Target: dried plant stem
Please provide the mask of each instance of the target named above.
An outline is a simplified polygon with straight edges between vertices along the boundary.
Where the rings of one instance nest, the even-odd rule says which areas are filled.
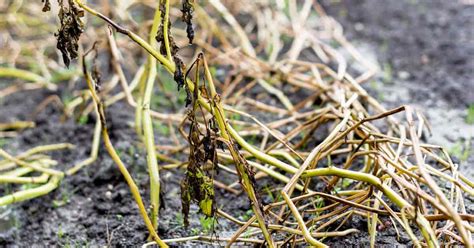
[[[58,175],[53,175],[48,182],[48,183],[41,185],[41,186],[17,192],[1,197],[0,198],[0,206],[2,206],[10,204],[17,202],[23,201],[45,195],[57,188],[62,178],[62,176]]]
[[[421,150],[419,145],[418,138],[414,125],[411,108],[406,107],[406,113],[407,121],[409,125],[409,131],[411,139],[413,143],[413,149],[415,154],[415,158],[418,165],[419,172],[426,181],[430,188],[447,210],[447,214],[449,214],[456,225],[465,245],[468,247],[471,247],[471,237],[467,233],[462,222],[462,220],[457,211],[454,210],[446,197],[439,188],[435,181],[432,178],[427,171],[424,160],[422,156]],[[437,246],[436,237],[430,237],[435,239],[432,241],[436,243],[432,244]]]
[[[18,129],[32,128],[35,127],[36,124],[34,122],[24,121],[15,121],[17,122],[7,123],[0,123],[0,130]]]
[[[288,206],[293,214],[294,218],[297,220],[300,227],[302,229],[303,235],[306,241],[312,245],[316,247],[329,247],[318,241],[311,236],[311,234],[307,228],[298,210],[288,195],[285,191],[281,191],[281,193],[285,201],[287,202]]]
[[[42,172],[50,175],[54,175],[59,177],[63,177],[64,173],[60,171],[54,169],[46,168],[36,165],[32,163],[28,163],[12,156],[2,149],[0,147],[0,156],[7,160],[19,165],[23,167],[30,168],[36,171]]]
[[[185,237],[172,239],[168,239],[164,240],[165,242],[170,243],[174,243],[192,241],[197,241],[216,242],[214,241],[223,242],[228,242],[231,240],[228,238],[222,238],[211,236],[188,236],[190,237]],[[264,243],[263,240],[259,239],[241,238],[239,238],[235,241],[242,243],[247,243],[260,244]],[[142,248],[145,248],[156,244],[156,242],[150,242],[143,245]]]
[[[221,13],[224,18],[231,26],[234,30],[236,34],[239,38],[240,39],[243,51],[249,55],[254,57],[256,56],[255,51],[243,29],[242,28],[234,17],[221,2],[222,1],[216,0],[210,0],[209,3],[210,3]]]
[[[54,90],[58,89],[56,85],[48,82],[48,80],[41,76],[30,71],[14,68],[12,68],[0,67],[0,77],[11,77],[20,79],[28,81],[40,83],[41,84],[47,86],[48,89]]]

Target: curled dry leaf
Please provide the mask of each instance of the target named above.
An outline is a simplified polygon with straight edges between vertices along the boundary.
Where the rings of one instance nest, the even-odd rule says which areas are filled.
[[[182,213],[183,213],[185,226],[188,226],[189,207],[192,202],[198,203],[201,212],[208,217],[213,217],[215,212],[214,190],[213,181],[210,176],[205,173],[204,167],[209,159],[213,164],[217,164],[217,159],[214,140],[215,136],[211,135],[209,131],[204,138],[200,138],[199,124],[195,121],[194,110],[190,113],[191,126],[188,138],[190,146],[190,152],[189,161],[185,178],[181,182]]]
[[[187,139],[190,146],[190,151],[187,170],[185,177],[181,182],[182,211],[184,218],[185,227],[189,224],[188,220],[190,204],[193,202],[198,204],[201,212],[208,217],[214,217],[216,208],[214,197],[213,173],[217,167],[217,154],[216,150],[217,144],[217,135],[212,126],[215,121],[213,117],[205,123],[205,135],[201,132],[199,123],[196,118],[196,112],[199,108],[196,101],[199,89],[199,87],[195,87],[191,100],[193,106],[188,114],[188,119],[191,123]],[[204,168],[209,161],[212,166],[209,170]],[[192,101],[194,97],[194,102]]]
[[[84,11],[75,5],[72,0],[68,0],[68,7],[64,6],[63,0],[59,0],[59,11],[58,15],[60,22],[60,28],[55,35],[57,38],[57,48],[61,51],[64,63],[68,68],[71,60],[77,58],[78,52],[78,43],[80,36],[83,32],[84,24],[80,18],[84,16]]]
[[[186,95],[185,104],[186,107],[192,103],[193,96],[186,84],[185,85],[186,79],[185,74],[182,72],[186,71],[185,65],[182,61],[178,56],[179,55],[174,55],[173,58],[174,62],[176,66],[176,69],[174,73],[174,79],[177,84],[178,90],[178,91],[183,87],[184,87],[186,91]]]

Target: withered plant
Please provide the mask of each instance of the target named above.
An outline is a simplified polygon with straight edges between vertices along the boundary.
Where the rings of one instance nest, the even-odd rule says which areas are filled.
[[[365,59],[343,35],[342,27],[324,11],[316,1],[224,1],[160,0],[154,7],[154,19],[133,28],[126,28],[114,20],[127,13],[74,0],[65,3],[59,0],[60,29],[54,34],[66,68],[82,52],[80,39],[92,49],[85,52],[79,62],[83,66],[73,74],[85,78],[88,87],[63,107],[66,118],[96,112],[97,118],[90,157],[65,172],[50,168],[57,163],[48,156],[36,157],[36,153],[73,147],[69,144],[42,146],[14,156],[0,148],[0,183],[36,183],[40,186],[0,197],[0,206],[44,195],[55,189],[64,176],[72,176],[80,169],[94,162],[97,157],[101,137],[108,153],[117,165],[129,186],[152,240],[144,246],[155,244],[165,247],[169,244],[188,241],[223,242],[229,247],[236,243],[251,243],[269,247],[298,245],[324,247],[328,238],[338,238],[361,231],[350,227],[353,216],[366,217],[371,246],[375,248],[377,233],[393,226],[398,235],[407,234],[415,247],[433,247],[463,245],[471,248],[474,216],[465,210],[474,195],[474,183],[464,176],[443,147],[424,143],[421,138],[427,127],[426,121],[420,113],[405,105],[387,110],[361,86],[376,74],[377,68]],[[186,172],[181,181],[182,212],[187,226],[191,204],[197,204],[202,214],[209,218],[223,218],[235,223],[240,228],[230,237],[200,235],[163,240],[157,234],[161,189],[159,171],[180,167]],[[108,134],[106,108],[122,99],[135,108],[135,129],[145,148],[150,182],[149,207],[145,204],[131,175],[115,150]],[[175,91],[166,93],[173,95],[183,89],[186,93],[185,103],[176,114],[151,109],[156,82],[164,78],[164,73],[171,75],[177,86]],[[44,87],[55,88],[48,66],[40,73],[12,67],[0,68],[0,76],[15,77],[32,83],[1,90],[0,97],[25,88]],[[246,222],[218,207],[216,188],[238,195],[245,195],[251,202],[253,215]],[[157,145],[153,119],[165,122],[181,133],[182,138],[175,137],[175,147]],[[113,78],[106,82],[101,80],[97,57],[99,53],[110,53]],[[262,201],[262,178],[270,178],[277,195],[271,202]],[[83,19],[99,18],[111,27],[104,30],[83,25]],[[34,123],[20,123],[0,124],[0,131],[32,127]],[[123,53],[130,58],[141,52],[145,52],[146,62],[140,65],[123,59]],[[238,180],[231,183],[220,182],[218,175],[222,173],[237,175]],[[93,43],[106,33],[108,50],[102,51]],[[134,76],[130,83],[123,72],[125,66]],[[184,30],[174,27],[172,19],[185,25]],[[43,11],[51,10],[51,2],[44,1]],[[140,37],[147,27],[148,38]],[[181,162],[179,154],[185,154],[187,158]],[[25,21],[19,13],[15,18]]]

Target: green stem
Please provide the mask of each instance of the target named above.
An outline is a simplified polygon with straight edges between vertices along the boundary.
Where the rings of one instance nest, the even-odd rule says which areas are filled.
[[[0,156],[7,160],[11,161],[23,167],[25,167],[33,169],[33,170],[49,174],[49,175],[53,175],[61,177],[65,176],[64,175],[64,173],[60,171],[54,169],[46,168],[42,167],[32,163],[28,163],[14,157],[10,155],[2,149],[0,147]]]
[[[143,95],[142,112],[142,123],[144,135],[144,139],[147,155],[147,162],[150,178],[150,191],[151,213],[151,220],[154,228],[157,229],[158,223],[158,215],[160,203],[160,184],[159,169],[156,154],[152,119],[150,113],[150,102],[153,91],[156,74],[156,61],[150,56],[148,60],[148,73],[146,81],[145,90]],[[161,13],[159,4],[156,9],[152,26],[149,37],[150,44],[154,45],[154,36],[157,32],[161,18]]]
[[[161,247],[168,247],[159,237],[154,228],[152,222],[148,216],[147,212],[140,194],[139,190],[130,174],[118,155],[109,138],[106,128],[103,128],[102,132],[105,145],[106,149],[114,162],[116,163],[125,179],[136,202],[138,206],[140,214],[141,214],[147,228],[154,239]]]
[[[48,183],[45,184],[35,188],[20,191],[1,197],[0,198],[0,206],[2,206],[10,204],[17,202],[28,200],[34,198],[44,195],[45,195],[57,188],[63,176],[59,176],[55,175],[57,176],[52,176]]]
[[[34,82],[44,82],[47,80],[41,76],[30,71],[23,70],[14,68],[10,68],[0,67],[0,77],[12,77]]]
[[[165,2],[165,16],[163,22],[163,34],[166,52],[167,58],[170,61],[172,61],[170,45],[169,38],[168,30],[169,22],[169,0],[164,0]],[[157,10],[159,13],[159,6]]]
[[[412,206],[399,195],[389,187],[387,185],[383,184],[381,180],[375,176],[365,173],[342,169],[335,167],[328,167],[326,168],[322,168],[307,170],[302,174],[302,178],[321,176],[335,176],[349,178],[354,180],[363,181],[373,185],[379,189],[393,202],[400,208]]]
[[[41,184],[45,183],[48,179],[49,175],[44,173],[39,176],[31,177],[21,177],[5,175],[0,175],[0,183],[8,183],[27,184]]]

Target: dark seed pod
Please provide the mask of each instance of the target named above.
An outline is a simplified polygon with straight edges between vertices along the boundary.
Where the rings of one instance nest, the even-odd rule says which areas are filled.
[[[194,43],[193,42],[194,36],[194,30],[192,26],[192,23],[191,23],[189,24],[188,25],[186,29],[187,33],[187,36],[190,44]]]
[[[178,88],[178,92],[185,84],[185,80],[183,72],[185,70],[184,65],[184,64],[180,58],[176,55],[172,57],[174,61],[176,66],[176,69],[174,73],[174,79],[177,84]]]
[[[183,22],[185,22],[187,26],[186,30],[188,39],[190,44],[194,43],[193,42],[194,36],[194,30],[192,24],[193,10],[194,12],[193,0],[183,0],[182,3],[182,8],[181,10],[182,14],[182,18]]]
[[[185,90],[186,88],[186,93],[187,95],[186,94],[185,107],[187,107],[192,103],[193,96],[188,87],[186,85]]]
[[[44,5],[42,9],[43,12],[47,12],[51,10],[51,4],[49,0],[43,0],[41,1],[45,4]]]

